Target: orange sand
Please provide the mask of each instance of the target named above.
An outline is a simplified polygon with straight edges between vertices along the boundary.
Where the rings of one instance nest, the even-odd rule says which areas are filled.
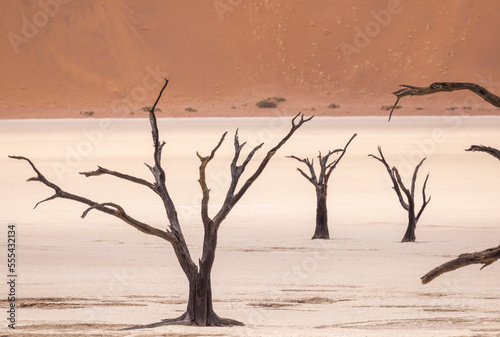
[[[10,0],[0,2],[0,118],[79,118],[89,114],[93,117],[141,117],[141,107],[153,105],[164,76],[172,81],[162,103],[162,116],[274,116],[310,110],[317,115],[385,115],[380,106],[394,104],[392,93],[400,83],[425,86],[436,81],[476,82],[497,93],[500,85],[498,66],[499,45],[495,42],[500,23],[495,14],[500,13],[500,1],[443,0],[415,1],[406,0],[342,1],[299,0],[249,1],[222,0],[206,1],[115,0],[97,1],[44,0],[33,1]],[[498,114],[498,109],[492,108],[469,93],[455,93],[403,100],[399,114],[427,115],[432,114]],[[288,99],[277,110],[256,108],[255,102],[271,95]],[[341,106],[337,109],[328,109],[331,102]]]

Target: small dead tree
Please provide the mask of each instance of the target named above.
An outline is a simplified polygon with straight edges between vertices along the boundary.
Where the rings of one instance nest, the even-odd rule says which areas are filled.
[[[385,159],[382,152],[381,146],[378,146],[378,150],[380,157],[370,154],[369,156],[381,162],[385,167],[390,177],[393,184],[393,188],[397,195],[401,205],[408,213],[408,225],[404,236],[401,242],[412,242],[416,241],[415,230],[418,222],[424,210],[430,201],[432,197],[427,198],[425,192],[429,174],[427,175],[422,188],[422,193],[423,203],[418,213],[416,212],[415,197],[415,188],[418,172],[425,159],[424,157],[415,168],[410,189],[406,188],[396,167],[391,168]],[[405,201],[404,195],[406,199]]]
[[[393,111],[402,97],[408,96],[433,94],[439,92],[449,92],[459,90],[469,90],[483,99],[495,107],[500,108],[500,97],[492,93],[483,87],[473,83],[449,82],[436,82],[427,87],[418,87],[406,85],[402,85],[403,89],[393,92],[397,99],[389,115],[389,122]],[[479,252],[462,254],[457,258],[435,268],[421,278],[422,283],[425,284],[442,274],[468,265],[478,263],[483,264],[483,268],[500,259],[500,246],[494,248],[490,248]],[[500,150],[491,147],[480,145],[473,145],[465,151],[476,151],[485,152],[500,160]]]
[[[221,318],[215,313],[212,302],[211,275],[212,268],[215,258],[218,231],[221,224],[236,204],[260,175],[275,154],[303,124],[314,117],[305,118],[300,112],[292,119],[291,128],[287,135],[275,146],[269,150],[256,169],[244,183],[239,184],[242,175],[255,154],[263,145],[262,143],[253,148],[239,164],[242,150],[246,143],[240,143],[237,130],[234,137],[234,156],[230,165],[231,179],[223,204],[218,212],[213,217],[209,217],[209,209],[210,191],[206,181],[206,168],[223,142],[227,133],[224,133],[218,143],[208,156],[197,155],[200,160],[199,175],[199,182],[202,191],[201,216],[204,228],[204,238],[201,258],[197,266],[191,256],[182,232],[175,206],[166,185],[166,175],[161,163],[161,155],[165,142],[159,140],[159,132],[155,113],[155,108],[168,82],[166,81],[149,113],[154,149],[154,165],[150,166],[146,164],[154,177],[154,183],[140,178],[101,167],[94,171],[80,173],[87,177],[110,175],[134,183],[142,185],[150,189],[160,197],[165,208],[168,224],[165,230],[153,227],[132,217],[118,204],[111,202],[100,203],[65,191],[45,177],[36,167],[30,159],[20,156],[9,156],[10,158],[27,161],[37,175],[27,180],[40,182],[54,190],[55,194],[48,198],[37,203],[34,208],[44,202],[58,198],[69,199],[89,206],[82,214],[82,219],[93,209],[116,217],[135,228],[144,233],[156,236],[170,243],[181,267],[187,278],[189,286],[189,293],[186,311],[179,317],[147,325],[136,326],[128,329],[147,328],[170,324],[192,324],[202,326],[240,325],[243,323],[231,319]]]
[[[406,96],[417,96],[433,94],[439,92],[448,92],[460,90],[469,90],[483,99],[495,107],[500,108],[500,98],[483,87],[473,83],[449,82],[436,82],[426,87],[420,87],[405,85],[399,85],[405,88],[392,93],[398,98],[390,112],[389,121],[390,121],[392,114],[400,99]]]
[[[426,284],[442,274],[455,270],[459,268],[473,264],[483,264],[482,269],[496,261],[500,258],[500,246],[479,251],[479,252],[461,254],[458,258],[445,263],[435,268],[422,277],[421,278],[422,283]],[[500,150],[491,147],[480,145],[473,145],[464,151],[479,152],[485,152],[500,160]]]
[[[293,158],[305,164],[309,170],[309,175],[299,168],[296,168],[306,180],[307,180],[315,187],[317,200],[316,217],[316,225],[315,232],[312,239],[329,239],[328,219],[327,210],[327,195],[328,181],[332,172],[343,157],[350,143],[358,134],[354,134],[343,149],[338,149],[328,152],[328,154],[323,157],[320,151],[318,158],[320,169],[319,175],[316,174],[314,166],[314,159],[306,158],[302,159],[292,155],[288,158]],[[329,162],[331,155],[341,153],[335,160]]]

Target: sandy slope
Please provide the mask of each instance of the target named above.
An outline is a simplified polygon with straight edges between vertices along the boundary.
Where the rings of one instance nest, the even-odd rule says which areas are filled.
[[[450,273],[423,287],[418,280],[429,269],[463,252],[471,252],[498,245],[499,238],[497,202],[500,189],[498,161],[486,155],[462,151],[469,145],[479,143],[497,146],[498,117],[465,117],[399,118],[388,124],[384,118],[368,117],[360,118],[316,118],[285,145],[269,167],[222,225],[213,276],[215,307],[219,314],[246,322],[243,328],[221,328],[164,327],[152,331],[118,332],[120,328],[135,324],[145,324],[181,314],[185,306],[186,282],[167,243],[142,234],[104,215],[92,212],[84,221],[78,217],[84,208],[69,201],[51,201],[32,211],[32,205],[51,194],[45,187],[23,181],[32,174],[27,164],[6,158],[7,154],[25,155],[33,159],[45,174],[68,190],[103,201],[117,201],[133,215],[160,228],[166,225],[159,201],[145,189],[104,177],[86,179],[76,173],[101,165],[150,179],[143,162],[150,162],[148,120],[98,120],[0,121],[2,140],[2,223],[16,223],[18,243],[18,336],[256,336],[498,336],[499,322],[498,262],[480,272],[476,266]],[[202,235],[198,213],[199,189],[196,180],[197,165],[196,150],[208,153],[224,131],[240,127],[240,137],[255,145],[264,140],[269,147],[286,131],[290,119],[161,119],[160,126],[167,144],[163,153],[171,194],[177,204],[183,228],[194,257],[199,256]],[[308,156],[342,146],[355,131],[359,134],[332,177],[329,193],[331,241],[311,241],[314,219],[314,193],[311,186],[295,171],[296,162],[283,157],[290,154]],[[433,197],[417,228],[417,244],[400,244],[406,218],[380,164],[366,155],[375,152],[377,144],[382,146],[387,159],[408,179],[411,166],[423,156],[428,156],[421,173],[429,172],[428,193]],[[225,143],[208,170],[214,211],[222,198],[233,145]],[[3,238],[0,247],[6,251]]]
[[[314,108],[319,115],[365,115],[382,114],[380,107],[394,102],[391,93],[400,84],[427,85],[435,81],[477,82],[498,93],[499,87],[498,63],[499,47],[493,42],[500,25],[495,15],[500,9],[498,1],[438,0],[360,1],[286,0],[266,1],[135,1],[71,1],[47,0],[42,2],[14,0],[0,2],[0,118],[83,117],[79,112],[94,111],[94,116],[127,117],[140,115],[140,108],[151,104],[159,89],[161,78],[166,76],[173,80],[169,89],[170,106],[164,112],[165,116],[273,116],[273,111],[255,109],[255,102],[269,96],[287,97],[289,112]],[[486,105],[465,95],[453,94],[418,100],[425,110],[418,110],[408,101],[406,114],[446,114],[446,108],[472,106],[474,114],[498,114],[497,110],[481,111]],[[334,110],[326,108],[333,102],[342,108]]]

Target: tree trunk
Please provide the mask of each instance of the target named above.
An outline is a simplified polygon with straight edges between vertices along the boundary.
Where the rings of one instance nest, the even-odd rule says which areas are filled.
[[[183,315],[185,316],[183,320],[193,323],[200,326],[218,326],[222,325],[219,318],[215,313],[213,309],[210,276],[199,273],[195,275],[195,279],[189,281],[189,296],[186,313]]]
[[[200,326],[242,325],[242,323],[234,320],[220,317],[214,312],[213,305],[211,283],[211,272],[215,257],[215,252],[217,244],[217,227],[211,223],[205,233],[202,257],[200,261],[200,268],[198,273],[187,274],[189,285],[189,294],[186,312],[180,317],[170,321],[182,321]]]
[[[412,207],[408,212],[409,217],[408,226],[405,234],[401,242],[415,242],[416,238],[415,233],[416,225],[417,223],[414,210]]]
[[[147,327],[151,327],[163,325],[169,323],[176,323],[178,324],[183,322],[188,325],[195,324],[199,326],[221,326],[225,325],[229,326],[234,325],[244,325],[240,322],[235,320],[225,318],[221,318],[213,311],[211,284],[209,275],[201,275],[201,273],[197,273],[189,282],[189,297],[186,312],[178,318],[170,319],[165,319],[159,324],[154,324],[150,326],[142,326],[142,328]]]
[[[321,190],[317,191],[317,199],[316,222],[316,226],[314,235],[311,239],[329,239],[328,221],[327,210],[327,198],[326,187],[325,190]]]

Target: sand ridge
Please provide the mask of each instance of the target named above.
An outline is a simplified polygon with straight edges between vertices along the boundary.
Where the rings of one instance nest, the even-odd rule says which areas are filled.
[[[150,106],[161,86],[163,76],[172,80],[168,90],[169,104],[163,116],[185,117],[222,116],[273,116],[272,110],[255,108],[256,101],[271,96],[286,97],[289,116],[303,109],[314,109],[317,115],[381,115],[380,106],[393,103],[392,93],[399,84],[426,85],[436,81],[476,82],[495,92],[500,90],[498,68],[499,46],[493,42],[500,25],[495,14],[500,11],[500,3],[495,1],[475,2],[466,0],[424,1],[395,0],[305,1],[225,1],[166,2],[158,0],[134,1],[67,1],[51,0],[36,2],[13,0],[0,3],[0,66],[2,73],[0,88],[0,118],[83,118],[92,113],[93,117],[139,117],[143,106]],[[454,93],[430,98],[419,98],[416,106],[406,102],[406,114],[498,114],[497,110],[483,110],[487,105],[467,94]],[[459,109],[472,106],[474,111],[446,111],[454,106]],[[327,109],[331,103],[340,105],[340,109]]]

